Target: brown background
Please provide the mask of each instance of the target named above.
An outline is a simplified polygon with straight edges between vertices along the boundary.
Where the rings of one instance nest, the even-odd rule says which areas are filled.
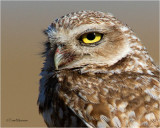
[[[47,28],[50,23],[56,18],[73,11],[82,10],[97,10],[105,12],[110,12],[114,14],[117,18],[126,23],[134,30],[142,41],[146,46],[154,60],[158,65],[158,51],[159,46],[158,33],[159,24],[158,6],[158,2],[108,2],[110,1],[102,2],[33,2],[2,2],[2,68],[2,110],[2,126],[29,126],[36,127],[45,126],[42,118],[38,112],[38,108],[36,104],[38,96],[39,81],[40,77],[39,75],[41,68],[43,64],[43,58],[39,55],[43,48],[42,44],[47,38],[43,35],[42,30]],[[14,119],[29,120],[26,122],[19,122],[9,121]]]

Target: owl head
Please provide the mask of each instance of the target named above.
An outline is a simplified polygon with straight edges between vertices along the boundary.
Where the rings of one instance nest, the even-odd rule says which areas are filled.
[[[141,61],[145,61],[145,63],[148,63],[147,60],[151,61],[151,58],[147,54],[145,47],[143,47],[140,41],[133,32],[128,26],[124,25],[111,14],[109,13],[105,13],[97,11],[79,11],[77,12],[68,14],[54,21],[48,28],[46,32],[48,36],[49,44],[48,55],[51,61],[54,62],[55,68],[58,70],[76,68],[83,67],[89,65],[95,65],[99,67],[102,66],[108,67],[112,66],[121,60],[126,57],[131,58],[135,61],[137,56],[136,54],[141,56],[140,62],[137,58],[138,65],[145,66]]]

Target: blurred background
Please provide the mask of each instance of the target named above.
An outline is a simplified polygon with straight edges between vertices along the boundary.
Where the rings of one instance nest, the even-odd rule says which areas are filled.
[[[3,127],[9,127],[13,126],[16,127],[20,126],[33,127],[44,127],[46,126],[41,116],[38,111],[37,101],[39,88],[39,81],[40,77],[39,74],[43,65],[43,59],[40,54],[44,49],[43,44],[48,38],[41,32],[55,19],[66,14],[74,11],[83,10],[94,10],[113,13],[116,17],[124,23],[129,25],[142,41],[145,45],[156,64],[158,64],[159,46],[159,2],[157,1],[152,2],[138,1],[102,1],[75,2],[71,1],[70,2],[60,1],[45,1],[47,2],[39,1],[27,1],[20,2],[3,1],[1,4],[1,28],[2,54],[1,60],[2,72],[1,93],[2,103],[1,105],[2,111],[1,119]],[[24,121],[17,121],[19,120],[26,120]]]

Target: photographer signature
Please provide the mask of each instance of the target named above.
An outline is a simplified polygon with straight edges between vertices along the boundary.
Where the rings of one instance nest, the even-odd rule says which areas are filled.
[[[8,118],[7,117],[6,122],[27,122],[28,120],[21,119],[17,118],[16,119]]]

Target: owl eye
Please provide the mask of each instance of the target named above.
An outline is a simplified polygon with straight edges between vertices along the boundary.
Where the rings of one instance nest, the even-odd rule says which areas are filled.
[[[98,42],[101,40],[103,35],[99,33],[94,32],[92,33],[87,33],[81,36],[81,38],[80,38],[83,43],[90,44]]]

